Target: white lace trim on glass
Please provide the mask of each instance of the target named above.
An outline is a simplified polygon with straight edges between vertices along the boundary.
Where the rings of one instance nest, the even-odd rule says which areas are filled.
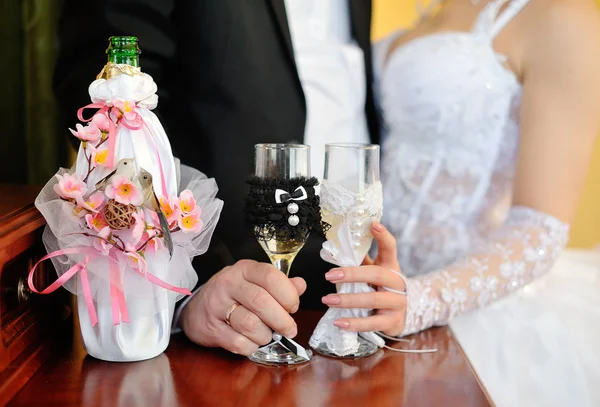
[[[360,266],[370,246],[370,226],[372,221],[381,219],[382,205],[382,186],[380,182],[375,183],[361,193],[352,192],[340,185],[326,181],[322,181],[320,196],[322,209],[325,215],[324,220],[333,223],[331,229],[328,233],[328,239],[323,245],[321,256],[325,261],[338,266]],[[318,323],[309,342],[310,346],[317,348],[320,344],[325,344],[331,352],[339,356],[345,356],[357,353],[359,348],[359,336],[381,347],[385,345],[384,340],[373,332],[351,332],[339,329],[333,325],[334,321],[341,318],[362,318],[370,315],[373,310],[365,309],[352,309],[330,308]],[[343,283],[337,285],[337,293],[343,294],[366,293],[375,291],[368,283]]]

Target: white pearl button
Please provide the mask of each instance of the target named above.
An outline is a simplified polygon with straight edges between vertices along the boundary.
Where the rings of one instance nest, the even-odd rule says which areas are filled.
[[[291,214],[295,214],[299,211],[299,207],[298,204],[294,203],[290,203],[287,207],[287,211]]]
[[[288,218],[288,223],[292,226],[297,226],[299,223],[299,217],[295,215],[293,215]]]

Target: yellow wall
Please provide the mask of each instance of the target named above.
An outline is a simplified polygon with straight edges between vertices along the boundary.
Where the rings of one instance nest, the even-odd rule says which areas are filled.
[[[407,0],[402,1],[396,0],[373,0],[372,35],[372,39],[376,41],[392,31],[400,27],[406,27],[413,23],[417,17],[415,2]]]
[[[570,245],[574,247],[588,247],[597,245],[600,241],[600,142],[597,142],[594,153],[592,166],[586,181],[586,185],[577,217],[573,226]],[[408,26],[416,21],[417,15],[414,1],[384,0],[373,0],[373,40],[379,39],[395,29]],[[600,5],[600,0],[595,1]]]

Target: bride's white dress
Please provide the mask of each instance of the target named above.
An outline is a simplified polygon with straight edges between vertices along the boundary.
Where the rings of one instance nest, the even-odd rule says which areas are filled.
[[[444,32],[421,37],[404,44],[390,53],[390,47],[401,31],[374,45],[376,88],[385,128],[382,144],[382,179],[384,187],[384,223],[396,237],[401,269],[408,277],[408,308],[404,335],[447,323],[456,315],[485,306],[512,293],[520,293],[526,285],[549,272],[568,240],[569,226],[549,215],[531,208],[510,206],[519,136],[519,112],[522,90],[519,80],[505,66],[506,58],[494,51],[493,42],[498,33],[527,5],[528,0],[490,0],[476,20],[471,32]],[[535,376],[543,385],[547,366],[543,355],[524,362],[522,351],[539,339],[552,344],[544,355],[565,368],[574,352],[584,356],[581,349],[564,350],[562,346],[573,346],[572,342],[544,340],[547,335],[565,339],[573,325],[558,322],[565,316],[555,315],[556,307],[541,307],[541,300],[527,300],[518,294],[488,308],[464,316],[453,326],[469,357],[484,348],[475,338],[483,340],[496,335],[513,335],[510,345],[495,363],[498,370],[509,369],[513,357],[534,367],[503,373],[502,378],[518,381],[523,374]],[[600,280],[597,274],[600,267],[583,269],[572,261],[570,266],[589,276],[574,275],[569,289],[589,291],[591,281],[598,287],[598,296],[585,296],[586,306],[577,308],[597,313],[600,308]],[[516,327],[528,326],[529,337],[520,335],[518,330],[502,330],[493,323],[495,316],[506,302],[506,310],[517,301],[520,312],[510,313]],[[494,399],[506,402],[508,398],[501,398],[504,388],[491,378],[481,377]],[[578,326],[598,339],[599,314],[588,326]],[[563,277],[555,269],[542,279],[548,287]],[[553,303],[565,301],[566,295],[578,295],[554,290]],[[543,292],[539,280],[529,285],[531,292]],[[550,313],[547,318],[531,317],[534,310]],[[579,397],[572,395],[584,405],[589,401],[578,387]],[[548,321],[561,331],[553,334]],[[484,326],[478,322],[489,318],[492,322]]]

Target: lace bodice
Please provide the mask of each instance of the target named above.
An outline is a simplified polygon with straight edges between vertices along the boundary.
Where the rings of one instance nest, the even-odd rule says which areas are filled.
[[[397,33],[375,45],[376,88],[385,126],[382,147],[382,179],[384,187],[384,223],[397,239],[400,264],[403,272],[410,277],[406,334],[436,324],[445,323],[455,313],[483,304],[526,283],[549,266],[557,251],[566,243],[569,228],[557,220],[528,208],[509,208],[519,136],[519,111],[522,89],[515,75],[505,67],[505,58],[494,51],[493,41],[498,32],[527,4],[528,0],[514,0],[500,13],[507,0],[492,0],[483,10],[470,33],[448,32],[420,37],[401,46],[387,56]]]

